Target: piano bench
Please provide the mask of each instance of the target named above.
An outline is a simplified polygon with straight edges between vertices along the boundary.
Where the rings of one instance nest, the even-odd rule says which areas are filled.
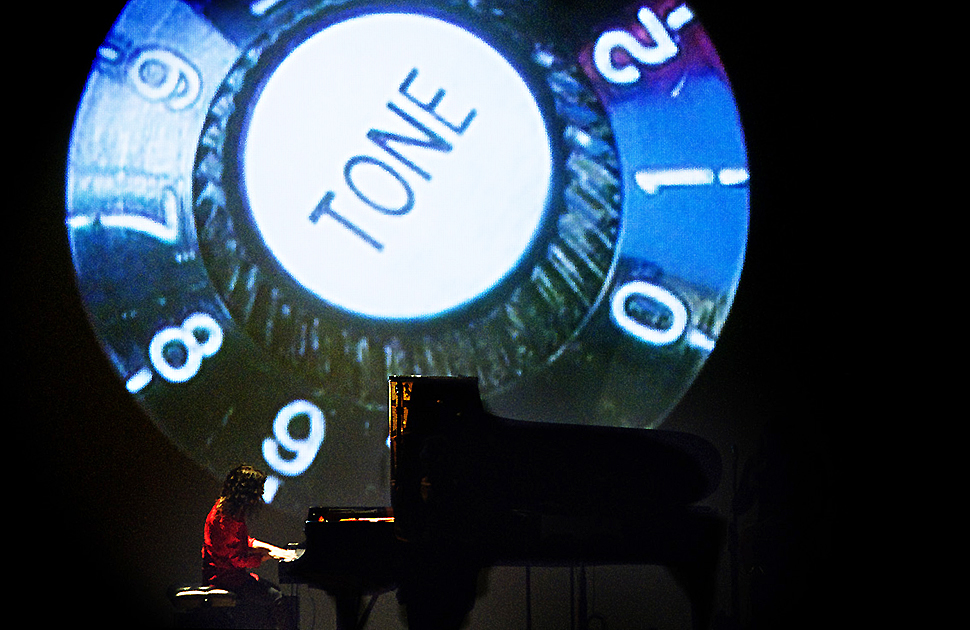
[[[228,590],[206,585],[194,585],[186,586],[182,585],[169,588],[169,598],[175,609],[174,627],[179,628],[221,628],[232,627],[233,616],[232,612],[236,605],[236,594]]]
[[[234,607],[236,603],[236,594],[227,590],[208,585],[194,586],[182,586],[173,588],[170,593],[170,598],[176,610],[183,611],[201,608],[217,608]]]

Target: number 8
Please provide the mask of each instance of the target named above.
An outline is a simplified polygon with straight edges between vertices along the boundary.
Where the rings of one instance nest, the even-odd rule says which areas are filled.
[[[160,330],[152,339],[149,345],[149,357],[152,364],[161,376],[170,382],[181,383],[188,381],[198,373],[203,359],[216,353],[221,346],[223,339],[222,329],[212,317],[203,313],[196,313],[185,319],[181,327],[170,327]],[[172,365],[165,354],[165,348],[172,343],[181,345],[185,352],[185,362],[180,366]],[[200,344],[195,332],[202,332],[206,336]]]

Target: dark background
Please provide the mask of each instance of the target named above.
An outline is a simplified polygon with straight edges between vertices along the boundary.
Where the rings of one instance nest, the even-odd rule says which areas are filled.
[[[843,543],[846,440],[857,422],[858,374],[866,357],[855,345],[861,331],[847,289],[857,273],[859,211],[842,166],[862,142],[847,130],[858,114],[843,88],[840,42],[849,41],[852,24],[833,18],[834,11],[789,8],[785,3],[705,1],[691,3],[718,50],[734,87],[749,150],[751,219],[746,260],[735,304],[715,351],[664,427],[697,433],[717,445],[725,462],[725,477],[709,504],[731,515],[733,452],[741,464],[761,462],[771,485],[761,485],[761,508],[786,524],[773,532],[761,583],[745,571],[742,608],[747,622],[759,612],[784,611],[783,627],[840,627],[846,623],[842,585],[847,581],[837,548]],[[14,580],[26,593],[27,618],[52,628],[87,623],[108,627],[151,627],[172,621],[164,589],[172,583],[197,579],[202,523],[221,483],[171,445],[130,398],[100,350],[76,292],[64,220],[65,160],[74,113],[95,52],[122,7],[118,2],[41,6],[16,26],[6,54],[11,73],[5,93],[16,114],[6,122],[12,133],[13,172],[5,183],[15,194],[6,214],[15,220],[7,238],[16,245],[7,309],[14,314],[14,401],[6,470]],[[600,593],[630,589],[634,596],[661,603],[674,586],[660,573],[660,584],[637,591],[644,574],[597,577]],[[252,528],[278,544],[302,539],[301,523],[266,509]],[[503,593],[522,598],[518,576],[498,572],[490,588],[488,611],[501,609]],[[719,610],[731,613],[727,562],[720,572]],[[676,628],[659,607],[653,610],[656,628]],[[523,626],[523,605],[508,602],[509,618]],[[317,627],[329,627],[333,619],[322,609]],[[583,2],[561,1],[564,11],[579,10]],[[628,627],[619,611],[611,628]],[[747,512],[743,525],[754,525],[756,512]],[[758,583],[776,587],[759,597]],[[591,3],[610,14],[609,3]]]

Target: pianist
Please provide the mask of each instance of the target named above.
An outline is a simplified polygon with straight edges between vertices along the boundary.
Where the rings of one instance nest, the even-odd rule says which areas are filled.
[[[248,535],[247,519],[262,503],[263,488],[266,478],[265,473],[247,465],[241,465],[230,472],[225,479],[220,497],[216,501],[205,520],[202,556],[203,580],[207,584],[234,592],[242,604],[249,604],[256,608],[266,608],[275,619],[281,613],[272,610],[280,607],[281,593],[278,586],[249,572],[268,560],[292,560],[295,553],[255,539]]]

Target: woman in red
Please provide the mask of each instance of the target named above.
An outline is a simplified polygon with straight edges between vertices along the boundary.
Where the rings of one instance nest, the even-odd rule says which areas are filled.
[[[268,559],[285,560],[293,559],[295,553],[255,539],[249,536],[246,520],[253,510],[262,504],[263,487],[266,479],[265,473],[247,465],[241,465],[229,473],[225,480],[221,494],[208,514],[204,528],[203,563],[203,578],[205,583],[234,592],[240,600],[259,605],[278,607],[282,595],[278,587],[250,572]]]

